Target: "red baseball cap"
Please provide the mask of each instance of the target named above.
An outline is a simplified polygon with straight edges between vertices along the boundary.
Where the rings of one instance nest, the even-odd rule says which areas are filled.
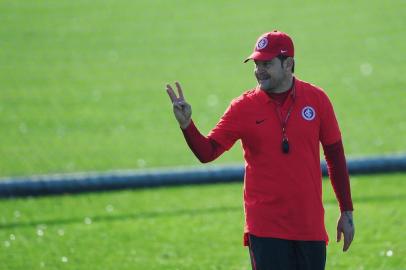
[[[283,55],[291,57],[295,56],[294,55],[294,47],[292,39],[285,33],[275,30],[271,32],[265,33],[259,37],[254,48],[254,52],[243,62],[245,63],[250,60],[261,60],[263,61],[270,60],[279,55]]]

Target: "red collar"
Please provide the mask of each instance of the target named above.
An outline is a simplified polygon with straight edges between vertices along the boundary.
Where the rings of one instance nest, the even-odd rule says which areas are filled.
[[[257,87],[255,90],[255,93],[259,100],[263,103],[268,103],[272,102],[272,98],[263,90]],[[293,81],[292,88],[289,90],[290,92],[289,96],[293,98],[294,99],[298,96],[297,94],[298,82],[299,80],[294,77],[293,76]]]

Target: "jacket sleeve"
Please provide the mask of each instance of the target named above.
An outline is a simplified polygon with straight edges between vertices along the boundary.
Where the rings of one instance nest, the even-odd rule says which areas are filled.
[[[241,127],[238,115],[238,110],[237,105],[234,100],[229,106],[219,121],[213,129],[209,133],[208,137],[214,140],[219,144],[226,150],[229,150],[234,144],[237,140],[241,138],[240,126]]]
[[[193,120],[188,127],[182,131],[186,141],[188,145],[192,151],[199,160],[200,162],[205,163],[215,160],[218,157],[223,153],[224,153],[225,149],[215,141],[212,139],[208,138],[201,134],[195,125]]]
[[[330,180],[332,184],[336,197],[338,201],[341,212],[346,211],[353,211],[353,207],[351,195],[350,184],[349,176],[345,158],[343,145],[341,140],[333,144],[329,145],[323,145],[324,154],[326,159],[329,175]]]

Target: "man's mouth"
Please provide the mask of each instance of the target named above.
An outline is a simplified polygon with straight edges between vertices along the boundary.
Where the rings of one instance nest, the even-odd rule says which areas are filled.
[[[268,76],[259,76],[257,77],[258,81],[265,81],[270,79],[272,77]]]
[[[262,81],[269,80],[271,77],[269,75],[265,74],[260,74],[262,75],[258,75],[256,76],[258,81]]]

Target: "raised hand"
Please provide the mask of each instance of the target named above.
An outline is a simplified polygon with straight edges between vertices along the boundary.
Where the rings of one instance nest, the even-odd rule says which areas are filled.
[[[171,85],[167,84],[166,86],[166,90],[171,100],[172,101],[174,114],[179,124],[182,129],[186,129],[190,123],[191,121],[191,116],[192,112],[190,104],[187,103],[184,98],[182,89],[179,83],[175,82],[176,87],[178,92],[178,98],[177,96]]]

